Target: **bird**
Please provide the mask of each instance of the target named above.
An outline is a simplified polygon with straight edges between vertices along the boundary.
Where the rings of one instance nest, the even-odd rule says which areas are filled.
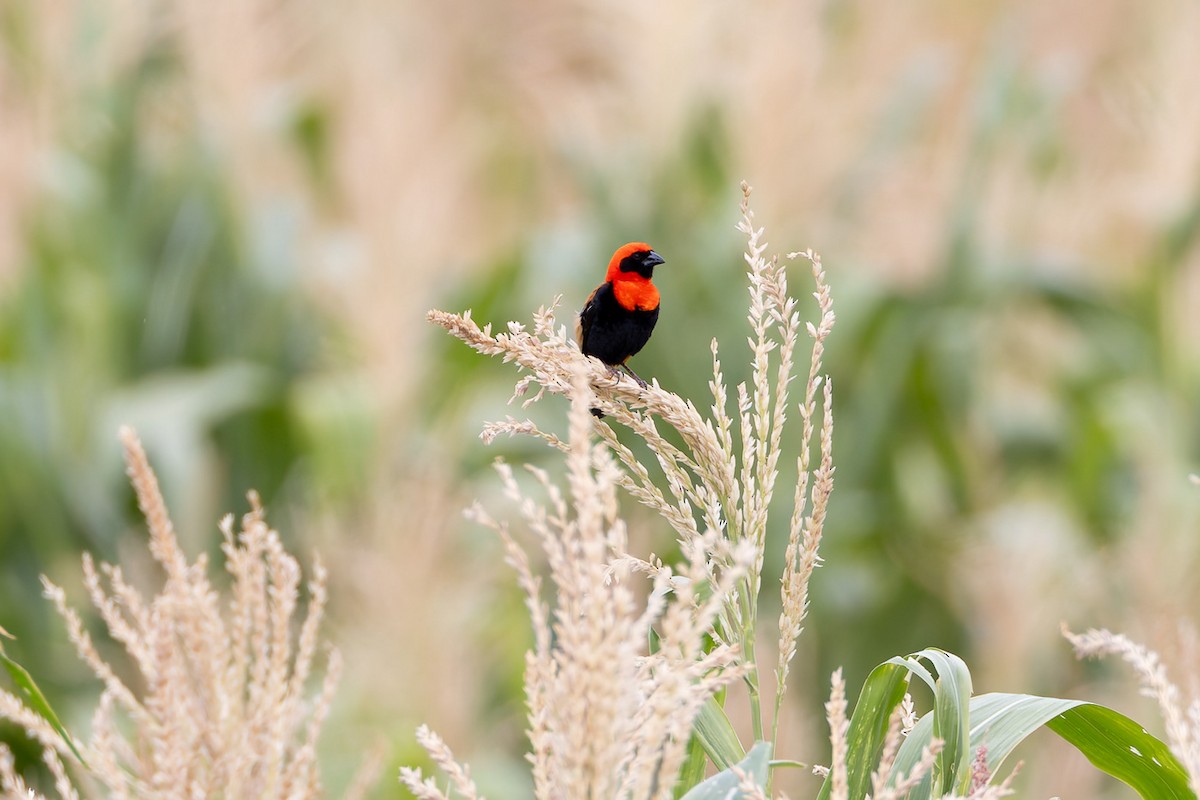
[[[587,298],[577,319],[576,338],[583,354],[597,358],[606,365],[619,382],[622,368],[644,389],[648,384],[627,365],[628,359],[639,352],[649,340],[659,317],[660,295],[652,280],[654,268],[664,263],[664,259],[645,242],[631,242],[618,247],[609,262],[605,279]],[[594,409],[596,416],[603,416]]]

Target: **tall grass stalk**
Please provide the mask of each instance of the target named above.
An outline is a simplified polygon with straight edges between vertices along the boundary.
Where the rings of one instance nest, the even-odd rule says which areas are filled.
[[[470,514],[501,534],[528,600],[536,641],[527,661],[526,687],[535,792],[538,797],[670,798],[694,718],[717,689],[740,677],[748,696],[753,740],[778,738],[780,707],[808,605],[808,583],[815,568],[834,474],[832,459],[832,388],[821,372],[824,345],[836,319],[820,258],[810,251],[769,258],[763,228],[755,224],[745,183],[738,229],[747,237],[751,379],[735,387],[732,410],[716,340],[712,340],[712,403],[706,416],[691,402],[653,383],[645,390],[626,380],[613,385],[608,369],[583,355],[554,315],[558,300],[537,312],[531,329],[514,321],[498,334],[464,314],[431,311],[428,317],[482,354],[502,357],[527,372],[517,383],[514,399],[536,389],[523,408],[554,392],[571,398],[567,439],[514,417],[484,426],[485,443],[502,434],[532,435],[566,454],[566,493],[544,472],[531,469],[547,501],[530,500],[507,465],[500,465],[502,481],[543,550],[555,596],[552,606],[542,599],[541,578],[507,526],[477,506]],[[778,662],[774,665],[775,703],[768,726],[761,699],[762,667],[757,661],[763,564],[796,368],[796,353],[802,329],[812,340],[800,413],[803,441],[796,457],[800,478],[792,491],[778,627]],[[617,509],[617,488],[655,512],[675,533],[685,561],[677,566],[626,551],[625,528]],[[788,285],[787,266],[797,259],[808,262],[815,285],[817,321],[804,324]],[[402,780],[420,797],[443,797],[417,770],[405,770]],[[617,432],[619,426],[645,443],[653,464],[641,462]],[[631,582],[637,573],[650,579],[649,601],[638,607]],[[589,414],[590,407],[605,412],[603,422]]]

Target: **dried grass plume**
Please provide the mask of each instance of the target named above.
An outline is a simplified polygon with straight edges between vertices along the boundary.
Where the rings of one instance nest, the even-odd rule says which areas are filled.
[[[60,587],[44,577],[45,592],[63,618],[77,653],[105,686],[92,719],[90,739],[77,745],[84,765],[45,720],[8,692],[0,692],[0,716],[18,724],[42,745],[59,797],[324,798],[315,750],[342,669],[338,651],[321,647],[318,631],[326,606],[326,573],[318,559],[307,587],[307,606],[297,633],[293,628],[300,611],[301,568],[267,524],[258,496],[250,493],[251,508],[235,532],[232,515],[221,521],[225,566],[233,580],[226,599],[209,581],[207,559],[203,554],[190,563],[178,543],[156,479],[136,434],[126,427],[121,432],[129,475],[150,531],[149,551],[166,576],[161,591],[149,597],[127,580],[119,565],[95,564],[90,555],[83,555],[84,587],[113,640],[125,647],[137,683],[126,683],[101,655],[83,621]],[[0,750],[0,788],[10,796],[34,796],[14,772],[10,753]],[[355,779],[350,797],[362,796],[370,782]],[[77,777],[78,787],[68,778],[68,764]],[[319,678],[314,667],[323,660],[324,676]]]
[[[823,347],[836,318],[820,258],[810,251],[772,258],[749,205],[750,188],[744,184],[739,229],[747,238],[746,264],[749,283],[750,379],[728,391],[715,339],[711,344],[713,371],[707,413],[653,381],[646,389],[623,379],[614,385],[608,368],[583,354],[554,314],[561,297],[536,312],[532,326],[510,321],[501,332],[475,322],[469,313],[429,312],[428,318],[482,354],[513,362],[524,372],[512,396],[527,407],[551,393],[566,396],[572,403],[566,436],[513,417],[484,426],[485,443],[501,435],[534,436],[565,455],[566,490],[541,470],[529,469],[545,500],[530,500],[510,466],[499,465],[503,483],[545,556],[552,600],[543,597],[542,577],[508,525],[477,506],[471,516],[499,532],[526,595],[536,643],[527,658],[526,689],[536,797],[671,798],[694,718],[707,698],[739,677],[749,696],[754,740],[776,740],[780,705],[808,604],[808,583],[815,568],[832,484],[832,387],[822,372]],[[769,725],[760,700],[760,669],[755,657],[763,560],[789,412],[797,409],[803,422],[798,484],[788,493],[792,502],[782,581],[775,711]],[[677,565],[627,551],[626,530],[618,512],[618,489],[657,514],[675,533],[683,560]],[[806,260],[815,284],[816,322],[804,324],[788,284],[788,264]],[[802,334],[812,339],[802,401],[796,404],[789,398]],[[426,747],[463,796],[476,796],[474,786],[459,786],[461,772],[422,728]],[[418,797],[448,798],[417,770],[404,770],[402,780]],[[617,433],[619,427],[642,440],[653,457],[643,464]],[[639,604],[633,580],[649,581],[647,603]],[[603,421],[590,415],[590,407],[604,411]]]

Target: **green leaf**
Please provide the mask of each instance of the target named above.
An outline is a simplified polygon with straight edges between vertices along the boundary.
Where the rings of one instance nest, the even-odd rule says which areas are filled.
[[[683,796],[682,800],[736,800],[742,796],[737,790],[741,779],[730,769],[725,769],[692,789]],[[768,778],[770,757],[772,750],[772,743],[760,741],[754,745],[749,754],[737,763],[737,767],[746,774],[759,786],[765,788]]]
[[[729,719],[715,697],[709,699],[702,708],[696,719],[693,730],[693,734],[717,769],[724,770],[742,760],[746,754]]]
[[[932,793],[937,796],[950,792],[964,796],[969,793],[974,752],[969,739],[969,707],[972,689],[970,672],[965,663],[957,656],[937,648],[927,648],[904,659],[892,659],[891,662],[907,666],[927,683],[934,692],[934,708],[932,718],[932,736],[943,741],[943,749],[939,752],[933,777],[937,782]],[[933,665],[936,678],[918,662],[923,658]]]
[[[865,681],[852,715],[847,736],[848,747],[847,780],[850,798],[863,798],[869,790],[871,775],[879,759],[891,714],[904,697],[908,684],[910,667],[906,664],[886,662],[873,670]],[[817,800],[828,800],[832,791],[832,774],[826,778]]]
[[[704,779],[706,768],[708,761],[702,744],[698,736],[694,734],[690,737],[686,756],[674,789],[673,797],[678,798],[698,784]]]
[[[1132,787],[1145,799],[1185,798],[1195,800],[1196,794],[1189,788],[1188,774],[1163,742],[1150,734],[1137,722],[1107,707],[1086,703],[1075,707],[1049,721],[1046,725],[1081,751],[1093,765]]]
[[[1188,785],[1188,776],[1168,748],[1134,721],[1110,709],[1081,701],[1013,694],[989,694],[971,698],[971,676],[963,660],[935,647],[908,656],[894,658],[876,668],[867,679],[852,717],[848,740],[847,780],[850,798],[863,798],[870,789],[870,776],[877,766],[890,715],[903,696],[910,672],[926,683],[934,691],[934,709],[923,717],[902,744],[894,765],[894,775],[909,774],[933,737],[945,742],[931,773],[907,795],[910,800],[925,800],[951,792],[964,796],[968,792],[976,753],[983,747],[989,772],[994,776],[1011,751],[1032,732],[1046,725],[1080,750],[1094,765],[1137,790],[1143,798],[1197,800]],[[818,798],[824,800],[831,794],[832,780],[828,777]]]
[[[54,729],[65,742],[82,765],[86,766],[86,762],[76,747],[71,737],[65,728],[30,674],[21,665],[14,661],[0,647],[0,659],[16,686],[22,690],[31,709],[44,718]]]
[[[1029,735],[1044,726],[1049,727],[1073,745],[1097,767],[1132,787],[1146,800],[1195,800],[1185,771],[1166,746],[1136,722],[1108,708],[1083,701],[1018,694],[991,693],[972,698],[969,705],[970,731],[968,751],[973,756],[982,747],[986,747],[986,764],[994,776],[1013,749]],[[919,760],[921,751],[932,740],[934,721],[933,714],[926,714],[912,730],[897,754],[895,774],[907,774]],[[935,796],[928,778],[908,794],[909,800],[922,800]]]

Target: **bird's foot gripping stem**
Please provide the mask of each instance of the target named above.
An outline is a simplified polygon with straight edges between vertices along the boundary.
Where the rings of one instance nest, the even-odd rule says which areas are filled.
[[[619,366],[622,369],[639,384],[642,389],[647,389],[648,385],[646,381],[641,378],[631,369],[627,365],[623,364]]]
[[[608,373],[614,380],[613,387],[619,385],[622,375],[622,371],[627,374],[643,389],[647,389],[648,385],[646,381],[642,379],[626,365],[621,364],[619,365],[606,365]],[[605,417],[604,413],[599,408],[591,408],[591,413],[599,419]]]

